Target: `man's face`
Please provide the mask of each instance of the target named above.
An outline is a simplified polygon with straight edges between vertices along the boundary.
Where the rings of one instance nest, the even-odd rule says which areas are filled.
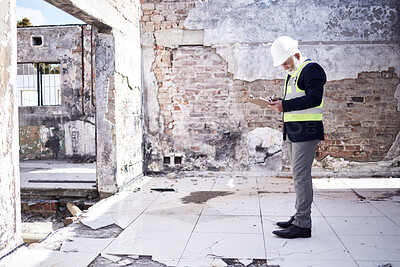
[[[285,62],[281,64],[287,73],[291,75],[295,70],[296,69],[294,59],[294,57],[289,57],[291,58],[288,58]]]

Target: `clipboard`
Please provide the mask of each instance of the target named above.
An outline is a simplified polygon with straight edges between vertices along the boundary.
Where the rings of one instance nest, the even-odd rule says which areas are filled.
[[[275,103],[269,101],[266,99],[262,97],[258,97],[256,98],[249,98],[244,101],[247,102],[252,103],[258,105],[262,107],[268,107],[273,104]]]

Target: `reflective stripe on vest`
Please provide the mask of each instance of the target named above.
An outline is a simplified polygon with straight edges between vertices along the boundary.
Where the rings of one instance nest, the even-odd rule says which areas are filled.
[[[302,110],[291,111],[289,112],[284,112],[283,117],[285,122],[308,121],[322,121],[322,110],[324,99],[322,99],[321,104],[315,107]],[[305,61],[291,76],[288,81],[289,74],[286,78],[285,83],[285,90],[286,94],[284,99],[287,100],[304,96],[306,95],[304,90],[300,89],[298,86],[298,78],[300,74],[303,69],[307,64],[311,63],[311,61]]]

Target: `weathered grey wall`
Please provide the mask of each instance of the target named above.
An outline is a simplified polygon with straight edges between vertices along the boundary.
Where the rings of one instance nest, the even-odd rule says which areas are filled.
[[[20,196],[19,171],[18,140],[18,110],[16,88],[16,40],[15,13],[16,5],[14,0],[6,0],[0,2],[0,83],[0,182],[0,256],[2,256],[18,244],[22,242],[21,233]]]
[[[256,0],[161,1],[145,0],[142,5],[142,42],[144,62],[143,74],[146,133],[146,166],[149,171],[163,171],[173,169],[222,168],[278,169],[281,155],[279,136],[281,118],[275,112],[242,103],[250,93],[255,95],[282,94],[283,80],[286,74],[282,68],[273,68],[270,47],[273,40],[282,35],[288,35],[300,41],[300,48],[304,55],[320,63],[326,71],[328,77],[325,114],[327,141],[321,144],[319,157],[330,155],[359,161],[380,160],[385,156],[400,130],[398,101],[400,89],[398,75],[400,67],[400,44],[399,2],[394,0],[369,1],[353,0],[342,1]],[[174,155],[183,156],[184,164],[175,165],[171,159]],[[266,135],[273,139],[265,142]]]
[[[96,32],[92,31],[91,26],[85,25],[75,26],[59,26],[18,28],[18,63],[45,62],[60,62],[61,106],[41,106],[19,107],[20,147],[20,157],[34,159],[49,158],[73,158],[77,160],[90,160],[95,158],[95,117],[94,78],[91,74],[95,72],[95,66],[92,62],[95,56],[92,50],[92,43],[96,38]],[[44,43],[40,46],[31,46],[31,36],[41,36]]]

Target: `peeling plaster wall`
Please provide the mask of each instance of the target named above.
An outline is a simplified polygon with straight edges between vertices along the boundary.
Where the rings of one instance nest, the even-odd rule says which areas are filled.
[[[391,0],[372,1],[343,0],[323,1],[313,0],[301,5],[302,1],[296,0],[283,1],[279,0],[265,0],[261,1],[245,0],[224,1],[220,0],[210,0],[196,2],[196,8],[191,11],[184,24],[189,29],[206,29],[204,44],[211,45],[226,43],[260,43],[276,38],[277,33],[284,32],[293,37],[305,41],[338,41],[352,41],[356,39],[366,41],[389,40],[399,35],[397,7],[397,1]],[[307,28],[312,30],[300,32],[299,30]]]
[[[17,67],[16,62],[16,43],[15,10],[16,8],[15,1],[8,0],[0,2],[0,83],[0,187],[0,257],[4,255],[17,245],[22,242],[21,221],[21,215],[19,172],[18,143],[17,135],[18,137],[18,110],[16,90],[16,71]]]
[[[60,62],[61,106],[43,106],[19,107],[20,145],[20,157],[32,159],[55,158],[72,158],[80,160],[95,159],[95,118],[94,77],[91,76],[95,71],[95,66],[92,62],[94,55],[92,48],[92,43],[96,38],[96,33],[92,31],[91,26],[86,25],[76,26],[58,26],[18,28],[18,63],[51,62]],[[41,46],[32,46],[31,37],[41,35],[43,43]]]
[[[300,41],[299,45],[304,55],[316,60],[325,67],[329,80],[339,80],[349,78],[356,78],[358,73],[365,71],[378,71],[393,67],[400,70],[400,27],[398,9],[398,1],[393,0],[375,1],[342,0],[309,1],[305,3],[301,1],[267,0],[262,1],[246,0],[228,1],[213,0],[196,3],[196,8],[191,11],[184,23],[185,28],[192,30],[204,30],[204,45],[218,47],[218,52],[228,61],[230,72],[234,74],[234,78],[250,81],[261,79],[273,79],[282,78],[282,69],[272,67],[272,58],[269,51],[271,42],[281,35],[288,35]],[[389,57],[382,57],[382,55],[392,55]]]
[[[259,149],[259,135],[251,134],[261,128],[269,134],[281,130],[281,117],[272,111],[242,102],[249,94],[265,96],[270,94],[281,95],[285,73],[282,68],[273,68],[270,47],[272,41],[281,35],[288,35],[299,40],[300,48],[304,55],[319,62],[327,72],[328,78],[325,103],[326,141],[321,144],[318,153],[319,159],[329,155],[359,161],[373,161],[382,160],[394,142],[400,129],[397,88],[400,81],[398,77],[400,66],[400,44],[399,2],[394,0],[370,1],[316,1],[242,0],[226,1],[220,0],[198,1],[159,1],[145,0],[142,5],[142,34],[145,123],[145,158],[147,171],[164,171],[186,169],[258,169],[281,169],[280,159],[271,159],[283,156],[281,152],[268,156],[271,147]],[[171,163],[176,154],[185,162],[179,164]],[[263,156],[272,161],[267,164],[256,163]],[[225,110],[226,119],[218,115],[220,110]],[[220,154],[222,150],[231,152]]]

